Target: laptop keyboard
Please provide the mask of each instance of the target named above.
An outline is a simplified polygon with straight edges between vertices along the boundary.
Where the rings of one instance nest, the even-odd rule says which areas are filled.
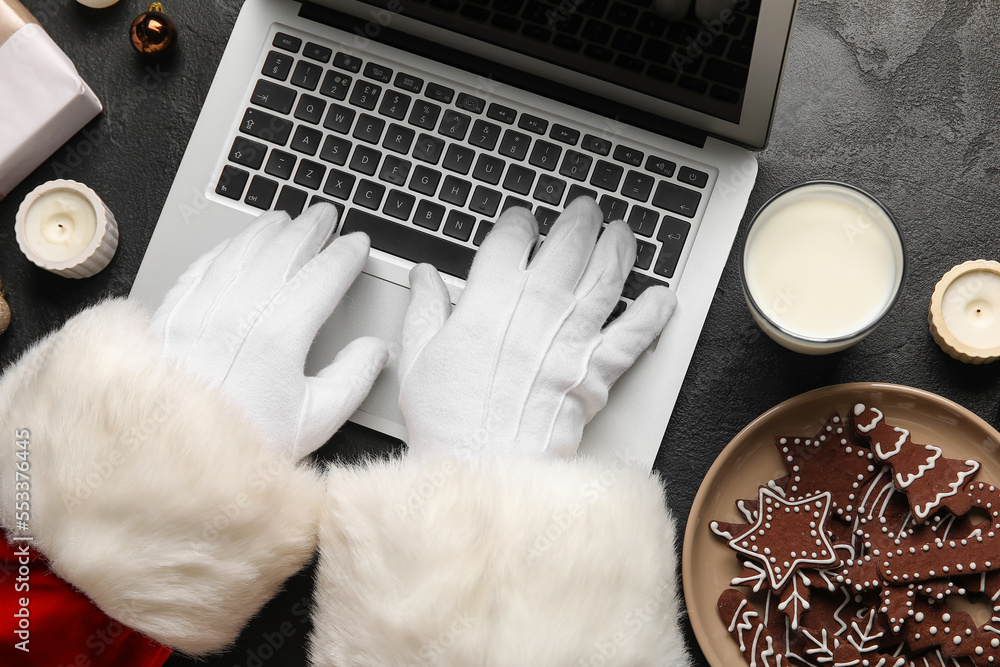
[[[709,193],[714,170],[626,142],[596,126],[575,125],[475,90],[377,58],[369,58],[326,46],[313,36],[275,32],[214,188],[218,195],[259,210],[282,209],[294,217],[310,204],[331,202],[341,214],[342,234],[360,230],[370,235],[372,247],[416,263],[428,261],[444,273],[465,279],[476,249],[491,230],[497,216],[512,205],[531,209],[543,236],[548,233],[563,207],[580,195],[596,199],[607,222],[625,219],[637,237],[637,258],[621,296],[630,301],[652,284],[676,288],[685,246],[695,234]]]

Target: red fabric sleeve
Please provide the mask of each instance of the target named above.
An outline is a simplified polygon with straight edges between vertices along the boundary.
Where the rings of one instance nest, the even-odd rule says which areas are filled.
[[[172,651],[107,616],[88,598],[49,570],[46,559],[22,542],[7,543],[5,533],[0,541],[0,665],[17,665],[21,667],[161,667]]]

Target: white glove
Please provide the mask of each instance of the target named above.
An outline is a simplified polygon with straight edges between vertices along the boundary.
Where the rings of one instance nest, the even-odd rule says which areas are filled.
[[[304,377],[305,359],[315,335],[364,267],[369,251],[369,241],[364,234],[349,234],[324,247],[337,228],[337,210],[331,205],[314,205],[292,222],[284,212],[266,212],[245,230],[195,261],[179,279],[153,317],[151,329],[162,337],[166,353],[182,361],[186,368],[226,394],[258,428],[269,447],[297,461],[324,444],[358,407],[389,357],[385,342],[374,338],[358,338],[348,345],[315,377]]]
[[[437,450],[466,456],[520,454],[572,458],[579,445],[585,424],[606,404],[609,388],[663,329],[677,302],[672,292],[663,287],[648,289],[614,322],[602,331],[603,324],[617,302],[636,253],[636,243],[629,227],[620,220],[609,225],[595,246],[603,215],[594,200],[579,197],[563,212],[529,264],[528,259],[539,235],[534,217],[524,208],[507,209],[476,255],[465,290],[453,315],[447,290],[434,268],[421,264],[411,270],[411,301],[405,318],[400,359],[400,407],[407,426],[410,452]]]

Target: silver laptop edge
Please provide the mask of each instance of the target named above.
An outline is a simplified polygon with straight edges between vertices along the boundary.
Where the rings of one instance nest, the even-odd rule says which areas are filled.
[[[703,228],[687,246],[682,261],[687,268],[676,289],[680,306],[658,342],[613,388],[607,407],[586,427],[581,453],[607,459],[623,457],[648,468],[652,466],[747,203],[756,176],[757,164],[752,152],[710,136],[702,149],[645,131],[605,121],[601,130],[608,136],[623,132],[629,143],[660,147],[709,172],[712,194],[700,220]],[[243,7],[163,209],[130,296],[154,309],[191,260],[240,230],[261,211],[216,195],[214,189],[268,44],[265,38],[276,26],[321,36],[337,33],[333,29],[299,17],[299,3],[291,0],[247,0]],[[326,364],[343,342],[357,335],[373,333],[384,337],[398,351],[399,327],[406,301],[408,262],[373,250],[364,274],[342,303],[315,344],[306,371],[310,372]],[[352,417],[353,421],[405,440],[405,431],[395,406],[398,384],[394,363],[390,363],[365,405]],[[558,118],[588,126],[595,124],[594,115],[490,80],[488,93],[499,99],[512,99]],[[480,77],[446,67],[449,79],[474,88],[483,84]],[[400,54],[396,50],[372,41],[365,47],[365,54],[390,60]],[[408,56],[405,65],[423,71],[442,67],[431,60]],[[454,300],[461,296],[462,280],[445,277]],[[774,105],[765,111],[768,122]],[[341,2],[328,2],[343,10]]]

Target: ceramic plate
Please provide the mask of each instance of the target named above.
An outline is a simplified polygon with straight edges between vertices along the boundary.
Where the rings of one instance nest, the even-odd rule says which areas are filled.
[[[814,436],[830,414],[837,410],[844,419],[853,405],[860,402],[882,409],[888,423],[910,429],[914,442],[939,445],[947,457],[979,460],[983,465],[974,480],[1000,482],[1000,433],[965,408],[932,393],[904,386],[873,383],[852,383],[821,388],[792,398],[767,411],[744,428],[724,449],[708,472],[697,493],[686,528],[683,547],[683,587],[689,617],[700,646],[709,664],[715,667],[737,667],[747,662],[719,616],[716,604],[721,593],[740,572],[739,561],[723,540],[712,533],[708,524],[713,520],[740,522],[744,521],[734,502],[741,498],[755,498],[759,484],[786,475],[787,471],[773,444],[774,437],[779,435]]]

